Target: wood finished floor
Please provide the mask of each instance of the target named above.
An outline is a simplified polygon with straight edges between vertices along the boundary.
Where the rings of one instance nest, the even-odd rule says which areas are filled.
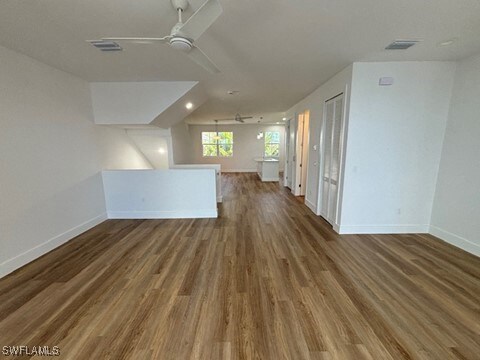
[[[254,174],[224,174],[224,200],[218,219],[183,220],[107,221],[0,281],[0,345],[59,345],[62,359],[407,359],[480,359],[480,260],[428,235],[384,235],[338,236],[321,218],[317,217],[278,184],[259,182]]]

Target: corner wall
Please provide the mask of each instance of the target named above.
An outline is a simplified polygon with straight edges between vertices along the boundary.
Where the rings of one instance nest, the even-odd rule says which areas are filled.
[[[340,233],[419,233],[428,231],[444,133],[447,120],[456,64],[447,62],[383,62],[381,63],[354,63],[346,155],[342,210],[340,222]],[[394,77],[393,86],[379,86],[379,77]]]
[[[480,99],[480,54],[477,55],[459,62],[458,61],[448,122],[445,134],[431,221],[430,232],[444,240],[475,254],[480,257]]]
[[[90,92],[88,83],[80,79],[0,46],[0,61],[2,68],[0,75],[0,183],[0,277],[31,261],[106,219],[104,194],[100,171],[104,168],[143,168],[148,165],[132,144],[123,130],[94,126],[93,121]]]
[[[183,121],[171,127],[172,144],[173,156],[173,160],[174,164],[191,164],[193,161],[193,150],[192,141],[189,130],[189,125]]]

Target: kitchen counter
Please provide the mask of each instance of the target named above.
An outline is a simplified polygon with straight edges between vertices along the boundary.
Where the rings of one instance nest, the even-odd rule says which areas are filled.
[[[272,158],[256,158],[253,160],[257,162],[257,172],[262,182],[275,182],[279,181],[279,160]]]

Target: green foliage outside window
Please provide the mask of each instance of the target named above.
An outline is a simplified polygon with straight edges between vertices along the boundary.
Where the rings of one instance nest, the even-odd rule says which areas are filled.
[[[265,132],[265,147],[264,156],[267,157],[279,157],[280,149],[280,133],[278,132]]]
[[[203,157],[229,157],[233,156],[233,132],[202,132],[202,137]]]

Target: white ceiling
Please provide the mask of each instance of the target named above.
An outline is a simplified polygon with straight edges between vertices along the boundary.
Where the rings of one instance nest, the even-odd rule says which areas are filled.
[[[200,80],[209,99],[191,114],[188,121],[197,122],[233,116],[237,112],[245,116],[278,116],[344,67],[355,61],[384,60],[456,60],[480,52],[480,1],[474,0],[220,0],[225,11],[196,43],[218,66],[223,73],[214,75],[208,73],[180,53],[161,45],[123,44],[124,51],[119,53],[102,53],[84,41],[111,36],[162,36],[167,34],[176,21],[176,15],[168,0],[1,0],[0,5],[0,44],[90,81]],[[388,51],[382,50],[392,39],[417,38],[425,40],[407,51]],[[437,43],[451,38],[459,38],[452,46],[438,48]],[[197,9],[204,0],[191,0],[192,8]],[[227,95],[227,90],[240,90],[239,94],[233,96]]]

